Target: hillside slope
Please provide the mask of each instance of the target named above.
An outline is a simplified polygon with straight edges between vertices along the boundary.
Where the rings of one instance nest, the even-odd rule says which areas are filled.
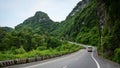
[[[57,28],[56,25],[60,24],[58,23],[57,23],[51,20],[47,14],[43,12],[39,11],[37,11],[34,16],[31,17],[27,19],[22,23],[16,26],[15,29],[18,31],[30,30],[32,33],[45,34],[47,34],[51,32],[52,31]],[[32,32],[32,31],[33,31],[34,32]]]
[[[96,11],[97,7],[97,1],[95,0],[90,0],[92,1],[88,0],[84,0],[80,2],[79,2],[75,8],[73,10],[67,17],[66,20],[61,23],[61,25],[56,32],[57,34],[59,31],[59,37],[63,39],[63,38],[71,41],[75,41],[81,43],[94,45],[98,45],[97,44],[95,44],[99,42],[99,38],[97,37],[99,37],[98,24],[98,18],[96,13],[97,9]]]

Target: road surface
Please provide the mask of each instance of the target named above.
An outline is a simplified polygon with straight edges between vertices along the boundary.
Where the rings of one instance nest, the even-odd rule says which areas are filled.
[[[55,58],[42,61],[35,62],[24,64],[17,65],[5,67],[6,68],[120,68],[120,65],[116,63],[110,61],[97,56],[96,49],[94,46],[93,51],[94,52],[87,52],[87,50],[85,49],[81,49],[80,51],[67,55],[66,55],[59,57]],[[81,45],[83,46],[87,47],[85,45]]]

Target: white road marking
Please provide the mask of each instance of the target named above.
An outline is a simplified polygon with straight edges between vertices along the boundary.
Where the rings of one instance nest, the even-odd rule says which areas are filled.
[[[67,65],[63,67],[63,68],[67,68]]]
[[[97,64],[97,68],[100,68],[100,66],[98,62],[93,56],[93,51],[91,55],[92,57],[92,58],[95,62]]]

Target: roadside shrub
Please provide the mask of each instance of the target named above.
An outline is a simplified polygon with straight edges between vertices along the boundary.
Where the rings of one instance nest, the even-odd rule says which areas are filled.
[[[26,52],[24,48],[21,46],[20,48],[15,50],[14,53],[17,54],[22,54]]]
[[[120,65],[120,48],[117,48],[114,52],[115,55],[113,60],[119,63]]]
[[[46,50],[48,48],[45,46],[39,46],[39,48],[38,46],[36,50],[43,51],[41,50]]]
[[[0,54],[0,60],[8,60],[15,59],[15,58],[14,54]]]
[[[55,48],[61,45],[63,43],[61,41],[55,38],[50,37],[50,38],[47,39],[47,48]]]

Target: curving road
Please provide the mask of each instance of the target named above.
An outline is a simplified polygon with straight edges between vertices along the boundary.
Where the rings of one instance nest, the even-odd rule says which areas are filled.
[[[87,52],[87,50],[85,49],[83,49],[79,51],[68,55],[63,55],[65,56],[55,58],[42,61],[35,62],[26,64],[17,65],[6,67],[4,68],[120,68],[120,65],[116,63],[110,61],[97,56],[96,49],[97,48],[93,48],[93,52]],[[81,45],[85,47],[87,46],[85,45]]]

